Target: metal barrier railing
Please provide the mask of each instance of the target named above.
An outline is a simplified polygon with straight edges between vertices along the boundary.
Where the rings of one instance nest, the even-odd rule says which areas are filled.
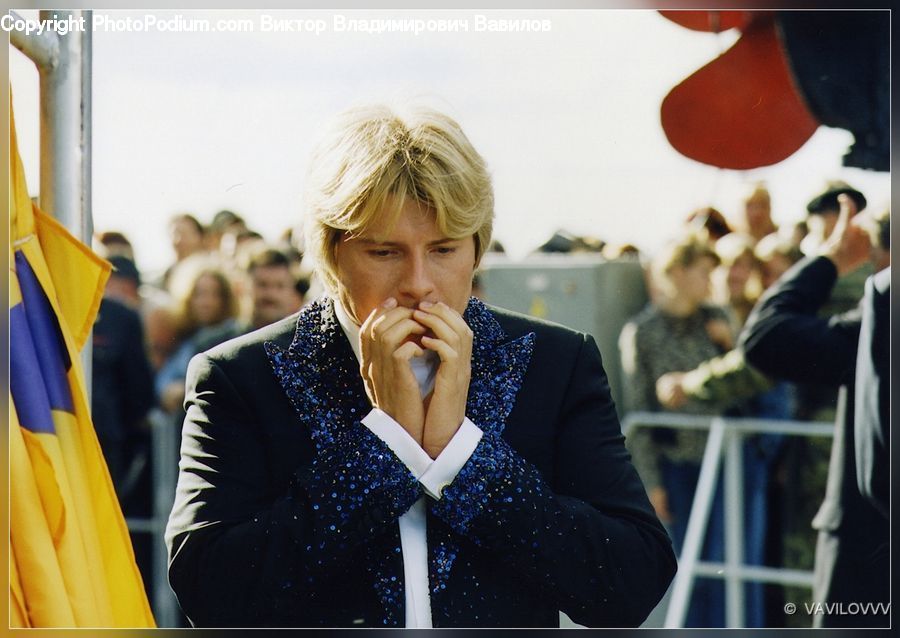
[[[128,518],[126,522],[131,533],[146,533],[151,535],[152,561],[151,587],[148,593],[158,627],[177,627],[179,619],[179,610],[177,601],[168,583],[167,574],[168,559],[164,539],[165,529],[174,500],[178,469],[177,464],[179,450],[173,417],[159,409],[155,409],[147,416],[151,427],[151,460],[153,495],[151,518]]]
[[[667,629],[683,627],[695,579],[699,576],[725,579],[726,627],[737,628],[744,626],[744,582],[760,582],[812,587],[813,575],[809,571],[745,565],[743,558],[744,501],[742,445],[747,434],[782,434],[792,436],[810,436],[833,437],[834,424],[819,422],[700,416],[665,413],[630,412],[623,421],[623,432],[627,437],[635,427],[662,427],[678,429],[708,429],[709,433],[676,576],[673,583],[664,625]],[[713,503],[723,452],[725,453],[724,478],[725,500],[730,506],[725,509],[725,563],[699,561],[700,554]]]

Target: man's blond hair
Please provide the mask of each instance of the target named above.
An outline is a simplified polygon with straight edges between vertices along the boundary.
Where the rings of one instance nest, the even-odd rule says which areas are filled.
[[[364,233],[382,213],[389,214],[388,227],[392,226],[408,198],[434,212],[439,230],[449,238],[474,237],[477,264],[490,242],[494,212],[492,184],[485,163],[455,121],[442,113],[427,107],[409,107],[400,112],[383,105],[356,107],[340,115],[313,153],[305,187],[304,205],[306,216],[304,222],[307,250],[313,257],[324,285],[334,294],[338,286],[335,258],[336,243],[346,234],[356,236]],[[390,197],[392,210],[384,209]]]

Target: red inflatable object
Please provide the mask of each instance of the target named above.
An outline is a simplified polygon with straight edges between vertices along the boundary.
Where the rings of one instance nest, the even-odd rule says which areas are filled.
[[[771,12],[764,16],[756,14],[732,48],[694,73],[670,91],[661,105],[661,120],[665,134],[674,148],[687,157],[703,163],[723,168],[743,170],[772,165],[789,157],[809,139],[820,124],[809,110],[795,85],[777,34]],[[697,19],[680,15],[678,20],[693,21]],[[749,12],[718,12],[730,14],[744,14]]]

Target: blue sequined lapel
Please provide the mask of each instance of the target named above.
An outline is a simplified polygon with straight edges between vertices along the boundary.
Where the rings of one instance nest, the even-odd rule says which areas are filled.
[[[534,333],[529,333],[517,339],[506,342],[507,336],[491,311],[479,300],[472,298],[463,317],[473,332],[472,373],[466,411],[466,415],[486,433],[502,434],[508,416],[512,409],[531,359],[535,337]]]
[[[337,321],[332,301],[324,296],[306,307],[299,315],[294,336],[287,352],[273,341],[265,342],[266,352],[278,381],[298,414],[300,422],[308,428],[318,454],[323,454],[329,444],[346,427],[361,420],[371,409],[352,349]],[[402,626],[405,619],[401,544],[398,525],[393,525],[388,532],[366,544],[366,568],[372,578],[376,592],[384,610],[383,626]]]
[[[533,352],[535,336],[533,332],[510,341],[492,312],[479,300],[472,298],[463,317],[473,333],[472,372],[466,410],[466,416],[485,433],[501,434],[505,427],[507,419],[514,406]],[[446,586],[459,550],[459,538],[435,516],[429,512],[427,527],[429,558],[429,582],[432,617],[437,618],[442,615],[441,610],[446,604]]]

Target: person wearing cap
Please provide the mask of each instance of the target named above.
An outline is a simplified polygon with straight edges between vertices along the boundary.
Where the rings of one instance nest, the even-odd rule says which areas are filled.
[[[139,311],[141,306],[141,298],[139,291],[141,284],[140,274],[133,260],[125,255],[112,255],[107,258],[113,267],[104,292],[105,296],[115,299],[135,310]]]
[[[317,148],[306,181],[306,243],[328,292],[295,315],[198,355],[190,364],[179,481],[165,539],[170,553],[169,580],[187,617],[197,626],[392,627],[556,627],[562,611],[579,625],[639,626],[665,593],[675,571],[675,555],[627,453],[598,349],[592,336],[488,306],[471,296],[473,276],[491,236],[494,195],[486,165],[454,120],[429,108],[372,106],[347,111]]]
[[[832,180],[827,182],[823,191],[811,199],[807,205],[807,220],[809,232],[802,246],[805,254],[815,254],[819,248],[832,233],[838,219],[840,208],[838,197],[842,195],[847,195],[853,200],[856,210],[860,212],[866,208],[867,200],[863,194],[845,182],[838,180]]]
[[[133,484],[128,481],[130,465],[146,441],[146,429],[142,427],[145,418],[156,402],[152,372],[145,347],[144,329],[138,310],[140,302],[137,291],[140,281],[140,275],[133,261],[121,255],[108,257],[113,266],[93,329],[92,370],[92,418],[113,482],[120,500],[125,498]]]
[[[760,300],[738,340],[748,362],[765,373],[788,381],[842,384],[825,497],[812,525],[818,531],[812,606],[814,627],[885,627],[890,622],[884,606],[869,613],[847,614],[840,610],[850,606],[889,602],[889,517],[876,503],[886,504],[886,464],[887,393],[886,320],[890,262],[888,220],[884,215],[878,233],[866,233],[866,216],[855,217],[856,198],[844,191],[835,196],[841,208],[832,233],[815,255],[810,255],[788,271]],[[857,308],[828,318],[817,315],[839,276],[858,269],[868,258],[879,272],[867,281],[864,297]],[[858,462],[855,447],[856,427],[877,433],[859,437],[870,453]],[[874,351],[871,344],[880,344],[882,351]]]

